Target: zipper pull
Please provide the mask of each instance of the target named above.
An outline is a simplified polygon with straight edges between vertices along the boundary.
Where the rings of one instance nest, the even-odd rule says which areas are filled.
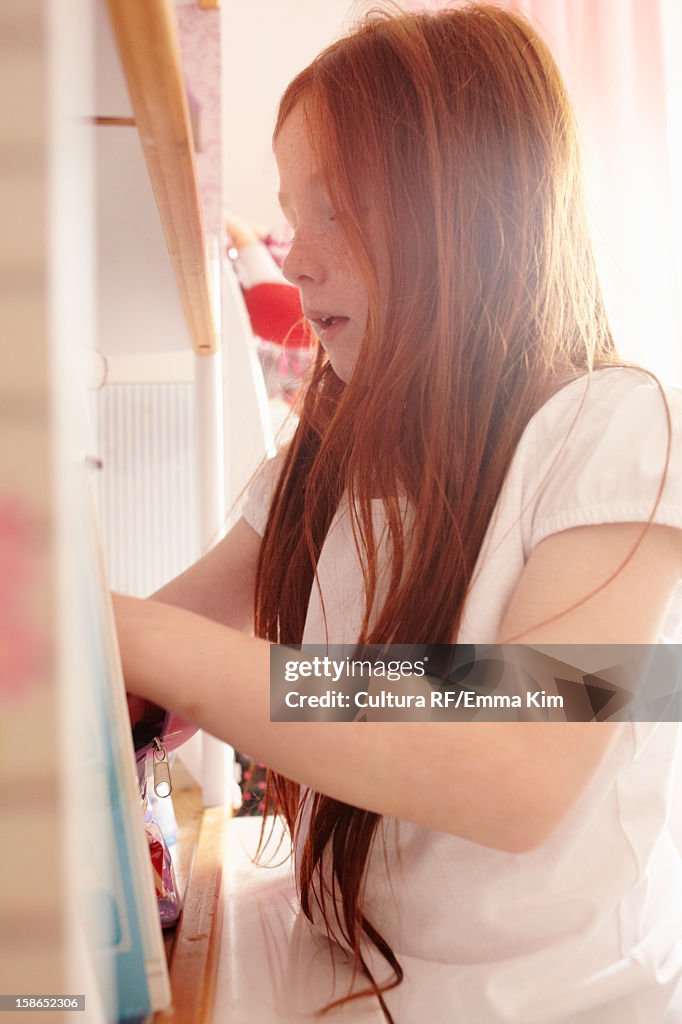
[[[152,751],[153,761],[153,768],[154,790],[157,796],[162,797],[168,797],[172,791],[172,787],[167,753],[163,745],[157,736],[154,740],[154,746]]]

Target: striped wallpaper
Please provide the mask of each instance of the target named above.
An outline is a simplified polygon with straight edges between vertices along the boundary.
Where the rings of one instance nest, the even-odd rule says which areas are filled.
[[[144,598],[180,572],[199,557],[198,500],[195,442],[196,437],[194,387],[192,382],[167,383],[112,383],[101,388],[95,395],[98,449],[103,465],[97,476],[97,490],[104,554],[111,588]]]

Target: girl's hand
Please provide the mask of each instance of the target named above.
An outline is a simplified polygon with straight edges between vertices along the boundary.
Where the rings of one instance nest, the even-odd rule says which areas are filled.
[[[144,718],[151,703],[144,699],[127,692],[126,694],[128,709],[131,725],[134,727],[137,722]]]

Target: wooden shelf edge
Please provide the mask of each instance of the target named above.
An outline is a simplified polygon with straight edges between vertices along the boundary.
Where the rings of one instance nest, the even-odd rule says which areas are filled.
[[[211,1019],[222,928],[222,910],[221,889],[226,827],[231,817],[230,810],[221,806],[204,810],[193,866],[186,893],[183,912],[178,924],[170,964],[170,974],[173,1009],[157,1013],[153,1019],[155,1024],[204,1024]]]
[[[182,75],[173,4],[168,0],[108,0],[109,11],[151,182],[194,351],[201,355],[217,352],[219,340],[212,298],[211,278],[198,188],[188,105]]]

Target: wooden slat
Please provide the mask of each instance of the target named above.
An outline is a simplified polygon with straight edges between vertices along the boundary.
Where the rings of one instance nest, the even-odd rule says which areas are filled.
[[[204,1024],[211,1019],[222,924],[221,887],[225,832],[231,813],[223,807],[208,808],[204,813],[193,866],[186,895],[182,916],[178,925],[170,963],[170,972],[173,1008],[155,1016],[155,1024]]]
[[[108,6],[151,181],[194,350],[201,355],[216,352],[219,342],[211,298],[211,282],[197,181],[188,107],[181,71],[180,58],[172,2],[165,0],[108,0]]]
[[[113,116],[97,116],[92,118],[93,123],[99,126],[135,126],[136,122],[133,117]]]

